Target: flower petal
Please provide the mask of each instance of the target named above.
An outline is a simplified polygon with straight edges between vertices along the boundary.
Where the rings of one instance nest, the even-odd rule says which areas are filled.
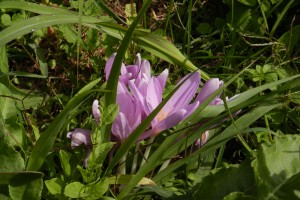
[[[162,91],[164,91],[164,90],[168,76],[169,72],[168,73],[168,69],[165,69],[158,77],[157,75],[157,80],[159,81],[161,88]]]
[[[159,83],[156,77],[151,77],[151,78],[148,85],[146,99],[146,106],[147,111],[146,109],[147,116],[151,112],[161,103],[162,99],[162,91]]]
[[[125,115],[124,114],[120,112],[116,118],[112,125],[112,134],[117,137],[119,141],[122,141],[128,137],[131,132],[130,127],[127,120]]]
[[[139,67],[141,66],[141,57],[140,53],[137,53],[136,57],[137,55],[137,59],[135,65]]]
[[[116,55],[116,53],[115,53],[111,55],[106,63],[105,68],[105,70],[106,80],[108,80],[112,66]]]
[[[198,107],[200,103],[201,102],[197,101],[195,102],[191,104],[190,104],[184,108],[187,112],[186,113],[183,119],[183,120],[189,117]]]
[[[98,100],[94,100],[92,106],[92,110],[93,116],[97,124],[98,125],[99,125],[100,119],[101,114],[99,108],[99,102]]]
[[[202,103],[208,98],[218,89],[223,85],[223,81],[221,81],[217,78],[212,78],[205,83],[200,92],[196,98],[197,101],[201,101],[199,102]],[[210,105],[214,105],[216,100],[216,99],[220,97],[220,95],[219,93],[210,103]]]
[[[83,144],[87,145],[85,146],[90,146],[92,145],[91,138],[91,131],[86,129],[78,128],[77,127],[74,131],[67,133],[67,137],[71,138],[71,146],[72,148],[77,147]]]
[[[184,77],[180,82],[185,81],[175,93],[169,100],[166,104],[163,109],[164,110],[170,114],[173,112],[175,112],[183,108],[189,104],[196,92],[199,86],[200,80],[200,73],[197,71]]]
[[[175,126],[184,119],[184,117],[187,111],[184,109],[180,109],[172,114],[161,121],[160,121],[152,128],[153,130],[153,134],[157,135],[159,133],[167,129],[171,128]]]

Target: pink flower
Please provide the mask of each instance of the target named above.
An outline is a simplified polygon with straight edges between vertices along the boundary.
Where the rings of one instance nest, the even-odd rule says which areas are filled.
[[[202,103],[209,97],[218,89],[225,83],[217,78],[212,78],[205,83],[200,92],[196,98],[196,101],[200,101],[198,102]],[[218,105],[220,102],[220,95],[222,94],[218,94],[209,104],[210,105]]]
[[[87,163],[88,157],[90,154],[92,150],[91,132],[90,130],[79,128],[74,129],[76,130],[67,133],[67,138],[70,138],[71,140],[71,147],[74,148],[78,147],[83,144],[87,147],[87,152],[84,159],[84,166],[87,167]]]
[[[117,98],[117,102],[119,106],[119,112],[117,116],[112,125],[112,134],[120,141],[122,141],[127,138],[132,131],[141,123],[141,113],[142,115],[141,108],[139,102],[136,101],[130,93],[122,81],[119,81],[118,84]]]
[[[141,65],[143,65],[147,62],[148,62],[150,67],[150,63],[148,61],[141,61],[141,57],[140,54],[137,54],[137,60],[135,64],[136,65],[130,65],[126,66],[124,65],[126,64],[122,63],[120,76],[119,77],[119,81],[123,82],[127,87],[127,85],[129,80],[136,79],[140,71]],[[113,53],[109,58],[106,64],[105,69],[106,80],[108,80],[116,54],[117,53]]]
[[[184,77],[178,84],[183,83],[177,91],[173,95],[158,114],[151,122],[151,129],[147,131],[142,135],[142,140],[152,135],[156,135],[165,130],[171,128],[175,126],[180,122],[190,116],[196,109],[199,105],[199,101],[195,101],[194,103],[190,103],[195,95],[199,85],[200,81],[200,72],[195,72]],[[144,112],[148,115],[161,103],[163,90],[162,86],[165,82],[166,77],[164,74],[160,82],[157,77],[151,77],[151,78],[147,87],[146,95],[144,96],[139,94],[139,91],[135,91],[136,93],[136,98],[138,98],[140,102],[142,102]]]

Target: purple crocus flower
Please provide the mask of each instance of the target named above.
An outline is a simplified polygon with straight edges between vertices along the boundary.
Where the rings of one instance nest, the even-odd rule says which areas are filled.
[[[200,101],[198,102],[202,103],[208,98],[218,89],[222,86],[224,82],[223,81],[218,79],[219,78],[212,78],[205,83],[200,92],[196,98],[196,101]],[[220,102],[220,95],[222,94],[218,94],[209,104],[210,105],[218,105]]]
[[[101,114],[99,108],[99,102],[98,100],[94,100],[92,106],[92,110],[93,116],[95,120],[97,125],[99,125],[100,121],[100,118]]]
[[[76,130],[67,133],[67,138],[70,138],[71,140],[71,147],[74,148],[78,147],[83,144],[87,147],[87,152],[84,159],[84,166],[87,167],[87,163],[88,157],[90,154],[92,150],[91,132],[90,130],[79,128],[74,129]]]
[[[144,64],[145,61],[141,61],[141,57],[140,54],[137,54],[137,60],[135,64],[126,66],[125,65],[123,62],[121,68],[121,73],[119,77],[119,81],[121,81],[127,86],[129,80],[135,79],[138,75],[142,64]],[[106,80],[108,80],[116,54],[117,53],[113,53],[109,58],[106,64],[105,69]]]
[[[139,102],[136,101],[130,93],[122,81],[119,81],[118,84],[117,98],[117,102],[119,106],[119,112],[117,116],[112,125],[112,134],[121,142],[128,137],[133,130],[141,123],[141,108]]]
[[[156,135],[165,130],[173,127],[183,120],[190,116],[196,109],[199,105],[199,101],[195,101],[194,103],[190,103],[194,96],[198,88],[200,81],[200,72],[195,72],[184,77],[178,84],[183,83],[177,91],[173,95],[154,119],[151,123],[151,129],[147,131],[142,135],[141,139],[144,139],[152,135]],[[144,105],[143,109],[148,116],[161,102],[162,100],[162,93],[163,91],[161,87],[164,81],[160,81],[155,77],[151,77],[147,89],[147,94],[143,99],[138,94],[137,96],[142,103],[144,100]]]

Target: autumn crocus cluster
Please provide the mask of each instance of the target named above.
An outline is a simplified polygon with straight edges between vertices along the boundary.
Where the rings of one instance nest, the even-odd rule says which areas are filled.
[[[166,68],[159,76],[152,76],[151,73],[150,63],[146,60],[141,60],[141,57],[138,53],[135,65],[128,65],[122,64],[121,69],[121,74],[119,77],[117,92],[117,102],[120,109],[118,115],[112,125],[112,134],[121,142],[140,124],[142,120],[148,116],[162,101],[162,97],[168,76],[168,71]],[[200,72],[195,72],[187,75],[177,84],[180,86],[158,114],[152,121],[150,126],[145,133],[143,133],[140,139],[145,139],[151,136],[154,136],[167,129],[174,127],[180,122],[188,117],[196,110],[200,103],[199,100],[192,101],[198,89],[200,82]],[[106,79],[108,79],[116,54],[113,54],[108,60],[105,69],[106,75]],[[199,98],[206,94],[199,95]]]
[[[151,75],[151,69],[149,61],[145,60],[141,60],[140,54],[137,54],[137,62],[133,65],[126,65],[122,63],[120,75],[118,80],[117,95],[116,101],[119,107],[119,112],[112,125],[112,136],[119,142],[124,141],[132,132],[163,100],[163,94],[169,73],[167,68],[157,76]],[[187,75],[181,79],[177,85],[178,89],[166,103],[157,115],[152,121],[148,128],[138,140],[146,139],[152,136],[155,136],[163,131],[173,127],[191,115],[197,108],[201,104],[223,85],[223,82],[216,78],[211,79],[205,83],[196,97],[200,82],[200,73],[197,71]],[[92,148],[91,135],[91,131],[84,129],[78,128],[73,131],[68,133],[67,137],[71,139],[71,146],[74,148],[82,144],[86,145],[88,150],[83,164],[87,166],[87,160]],[[97,125],[99,125],[100,117],[99,103],[96,99],[92,105],[92,113]],[[108,80],[116,54],[113,54],[108,60],[105,67],[106,80]],[[223,104],[219,93],[208,105],[216,105]],[[202,136],[201,145],[206,142],[209,135],[207,130]],[[200,140],[197,142],[200,144]]]

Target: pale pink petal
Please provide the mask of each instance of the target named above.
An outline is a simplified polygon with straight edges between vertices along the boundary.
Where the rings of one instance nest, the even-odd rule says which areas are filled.
[[[119,141],[123,141],[124,140],[128,137],[131,132],[131,130],[125,115],[124,114],[120,112],[116,118],[112,125],[112,133]]]
[[[137,59],[135,65],[139,67],[141,66],[141,61],[142,63],[141,58],[141,57],[140,53],[137,53],[136,57],[137,55]]]
[[[183,108],[189,104],[193,98],[199,86],[200,80],[200,74],[198,71],[184,77],[181,81],[180,83],[183,81],[185,81],[175,93],[169,100],[166,104],[163,109],[165,110],[169,110],[171,109],[176,112],[178,110]]]
[[[161,90],[164,91],[164,90],[168,76],[168,69],[165,69],[158,77],[157,75],[157,80],[158,80],[161,86]]]
[[[147,90],[147,103],[150,103],[152,108],[155,108],[161,103],[162,99],[162,91],[160,85],[160,84],[157,79],[158,78],[152,77],[151,76]],[[152,110],[151,111],[152,113]]]
[[[92,106],[92,110],[93,116],[97,124],[98,125],[100,121],[100,118],[101,114],[99,108],[99,102],[98,100],[94,100]]]
[[[116,53],[115,53],[111,55],[106,63],[105,70],[106,80],[108,80],[112,66],[116,55]]]
[[[149,79],[151,76],[151,69],[150,62],[147,60],[143,60],[141,64],[141,74],[143,74],[143,75],[148,77]]]
[[[67,137],[71,139],[71,146],[72,148],[77,147],[83,144],[87,145],[85,146],[90,146],[92,145],[91,138],[91,131],[86,129],[78,128],[74,129],[76,130],[67,133]]]
[[[197,101],[201,101],[199,102],[202,103],[208,98],[218,89],[223,85],[223,81],[221,81],[217,78],[212,78],[205,83],[200,92],[196,98]],[[220,94],[218,94],[210,103],[210,105],[214,105],[217,97],[218,99],[220,96]]]
[[[177,125],[178,123],[182,121],[187,111],[185,109],[181,109],[176,112],[175,112],[161,121],[157,122],[157,124],[152,128],[153,130],[153,134],[158,134],[163,131],[173,127]]]
[[[187,112],[186,113],[183,119],[183,120],[189,117],[198,107],[200,103],[201,102],[197,101],[195,102],[191,104],[190,104],[184,108]]]

